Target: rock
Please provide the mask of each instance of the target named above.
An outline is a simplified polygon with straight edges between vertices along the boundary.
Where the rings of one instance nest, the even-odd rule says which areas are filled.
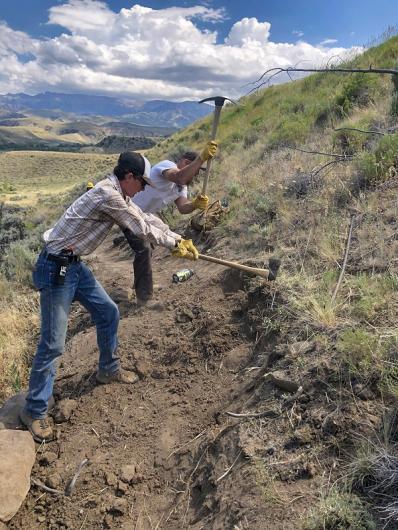
[[[6,522],[10,520],[18,510],[26,496],[30,488],[30,475],[32,467],[35,461],[35,445],[32,437],[30,433],[25,431],[1,430],[0,436],[0,521]]]
[[[308,341],[299,341],[288,345],[288,349],[291,356],[296,357],[299,355],[302,355],[310,352],[314,350],[316,345],[312,342]]]
[[[123,495],[127,493],[128,489],[128,485],[121,481],[118,481],[117,489],[117,493]]]
[[[122,470],[121,468],[120,478],[123,482],[130,483],[132,482],[135,477],[137,472],[135,464],[129,464],[124,466],[123,466]]]
[[[108,512],[116,516],[124,515],[127,510],[128,512],[128,503],[126,499],[124,498],[116,498],[111,504],[109,507]]]
[[[10,398],[4,403],[0,409],[0,429],[14,429],[23,428],[19,418],[19,413],[25,405],[25,403],[27,392],[20,392]],[[49,411],[54,405],[54,400],[51,396],[49,403]]]
[[[7,530],[7,526],[2,522],[0,520],[0,530]]]
[[[275,386],[281,390],[293,393],[297,392],[298,388],[299,388],[299,384],[295,382],[288,379],[285,373],[281,371],[274,371],[276,372],[265,374],[265,380],[271,382]]]
[[[105,475],[105,483],[109,486],[116,486],[117,482],[117,478],[115,474],[111,472],[106,472]]]
[[[63,399],[56,404],[54,412],[54,419],[56,423],[62,423],[69,420],[73,412],[77,405],[77,401],[69,399]]]
[[[151,373],[151,367],[149,363],[147,361],[143,360],[138,360],[135,365],[135,370],[140,378],[144,378],[148,377]]]
[[[40,465],[46,466],[49,465],[57,460],[58,458],[57,454],[53,452],[49,451],[47,452],[46,452],[40,456],[39,461]]]
[[[62,478],[60,474],[55,472],[56,473],[51,473],[46,479],[45,484],[51,488],[55,489],[59,489],[62,483]]]

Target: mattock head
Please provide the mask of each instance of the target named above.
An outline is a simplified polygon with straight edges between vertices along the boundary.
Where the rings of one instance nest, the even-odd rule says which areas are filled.
[[[226,100],[227,100],[236,105],[238,105],[238,103],[231,99],[226,97],[216,96],[214,97],[208,97],[198,102],[201,103],[205,103],[203,102],[213,101],[215,102],[215,106],[220,107],[222,107],[224,104]]]

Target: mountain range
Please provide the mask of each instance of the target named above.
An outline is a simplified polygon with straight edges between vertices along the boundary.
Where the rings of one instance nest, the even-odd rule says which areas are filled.
[[[15,112],[29,112],[39,116],[50,118],[66,117],[63,114],[82,116],[104,116],[118,118],[141,125],[163,127],[182,128],[210,113],[212,109],[211,105],[204,104],[200,105],[194,101],[177,102],[161,100],[152,100],[145,102],[138,102],[132,99],[80,94],[68,94],[48,92],[32,95],[20,93],[0,95],[0,106],[4,111]]]

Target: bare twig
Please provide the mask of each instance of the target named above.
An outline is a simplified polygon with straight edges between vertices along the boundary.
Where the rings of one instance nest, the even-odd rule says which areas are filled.
[[[345,131],[343,130],[355,131],[360,132],[366,134],[370,134],[383,135],[387,134],[385,132],[373,131],[364,130],[356,128],[344,127],[340,127],[342,128],[335,128],[334,131]]]
[[[228,415],[235,418],[258,418],[265,417],[274,418],[278,416],[279,415],[276,411],[272,410],[267,410],[257,413],[240,413],[226,412],[224,413]]]
[[[31,483],[36,486],[42,489],[47,492],[60,495],[64,495],[64,492],[60,490],[55,489],[47,486],[42,482],[39,479],[31,478]]]
[[[84,467],[88,462],[88,458],[84,458],[80,463],[76,471],[76,472],[72,478],[67,484],[65,488],[65,495],[67,496],[71,496],[75,487],[76,483],[77,480],[81,472]]]
[[[219,482],[229,474],[237,462],[241,455],[242,451],[241,449],[230,467],[218,478],[217,477],[216,482]]]
[[[352,159],[352,157],[348,158],[342,158],[330,161],[323,165],[315,171],[314,172],[315,167],[311,172],[312,177],[314,177],[320,173],[321,171],[325,169],[331,165],[341,163],[339,162],[344,162],[351,161]]]
[[[341,68],[337,67],[317,68],[305,68],[289,67],[285,68],[279,67],[269,69],[262,74],[258,79],[251,84],[255,85],[259,83],[257,86],[252,89],[249,93],[257,90],[266,84],[269,84],[274,77],[284,72],[288,74],[290,79],[291,79],[290,73],[294,72],[323,73],[352,73],[379,74],[398,75],[398,70],[392,69],[373,68],[371,65],[368,69],[352,68]]]
[[[188,445],[202,436],[206,433],[206,430],[203,430],[202,432],[198,434],[198,435],[181,446],[172,451],[167,457],[168,460],[172,455],[173,455]]]
[[[352,158],[352,156],[351,155],[341,154],[328,153],[315,151],[305,150],[304,149],[291,146],[286,146],[287,148],[305,153],[311,154],[315,154],[340,158],[346,159],[347,158]],[[337,130],[339,129],[334,129]]]
[[[332,296],[331,301],[333,304],[335,300],[343,279],[347,263],[350,246],[351,242],[352,234],[353,227],[356,216],[356,214],[351,214],[351,219],[346,243],[345,252],[343,263],[340,273],[339,278]]]

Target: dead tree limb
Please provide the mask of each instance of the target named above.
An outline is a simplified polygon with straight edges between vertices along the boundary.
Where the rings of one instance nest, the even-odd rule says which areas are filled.
[[[346,130],[351,131],[355,131],[366,134],[370,134],[383,135],[388,134],[385,132],[373,131],[369,131],[356,128],[343,127],[341,128],[335,128],[334,131],[344,131]]]
[[[351,242],[352,234],[354,223],[357,214],[351,213],[351,219],[346,244],[344,257],[338,281],[335,288],[331,300],[332,305],[335,300],[340,287],[344,276],[348,258]]]
[[[305,153],[311,154],[315,154],[327,156],[334,157],[341,159],[352,158],[351,155],[341,154],[328,153],[315,151],[306,150],[304,149],[291,146],[286,146],[287,148]]]
[[[269,84],[272,79],[281,73],[287,73],[290,79],[291,79],[290,73],[295,72],[322,73],[354,73],[377,74],[385,74],[398,76],[398,70],[394,69],[373,68],[371,65],[368,69],[352,68],[329,67],[325,68],[305,68],[289,67],[285,68],[279,67],[268,69],[255,81],[250,84],[257,85],[248,93],[254,92],[266,84]],[[268,75],[267,79],[264,78]]]

